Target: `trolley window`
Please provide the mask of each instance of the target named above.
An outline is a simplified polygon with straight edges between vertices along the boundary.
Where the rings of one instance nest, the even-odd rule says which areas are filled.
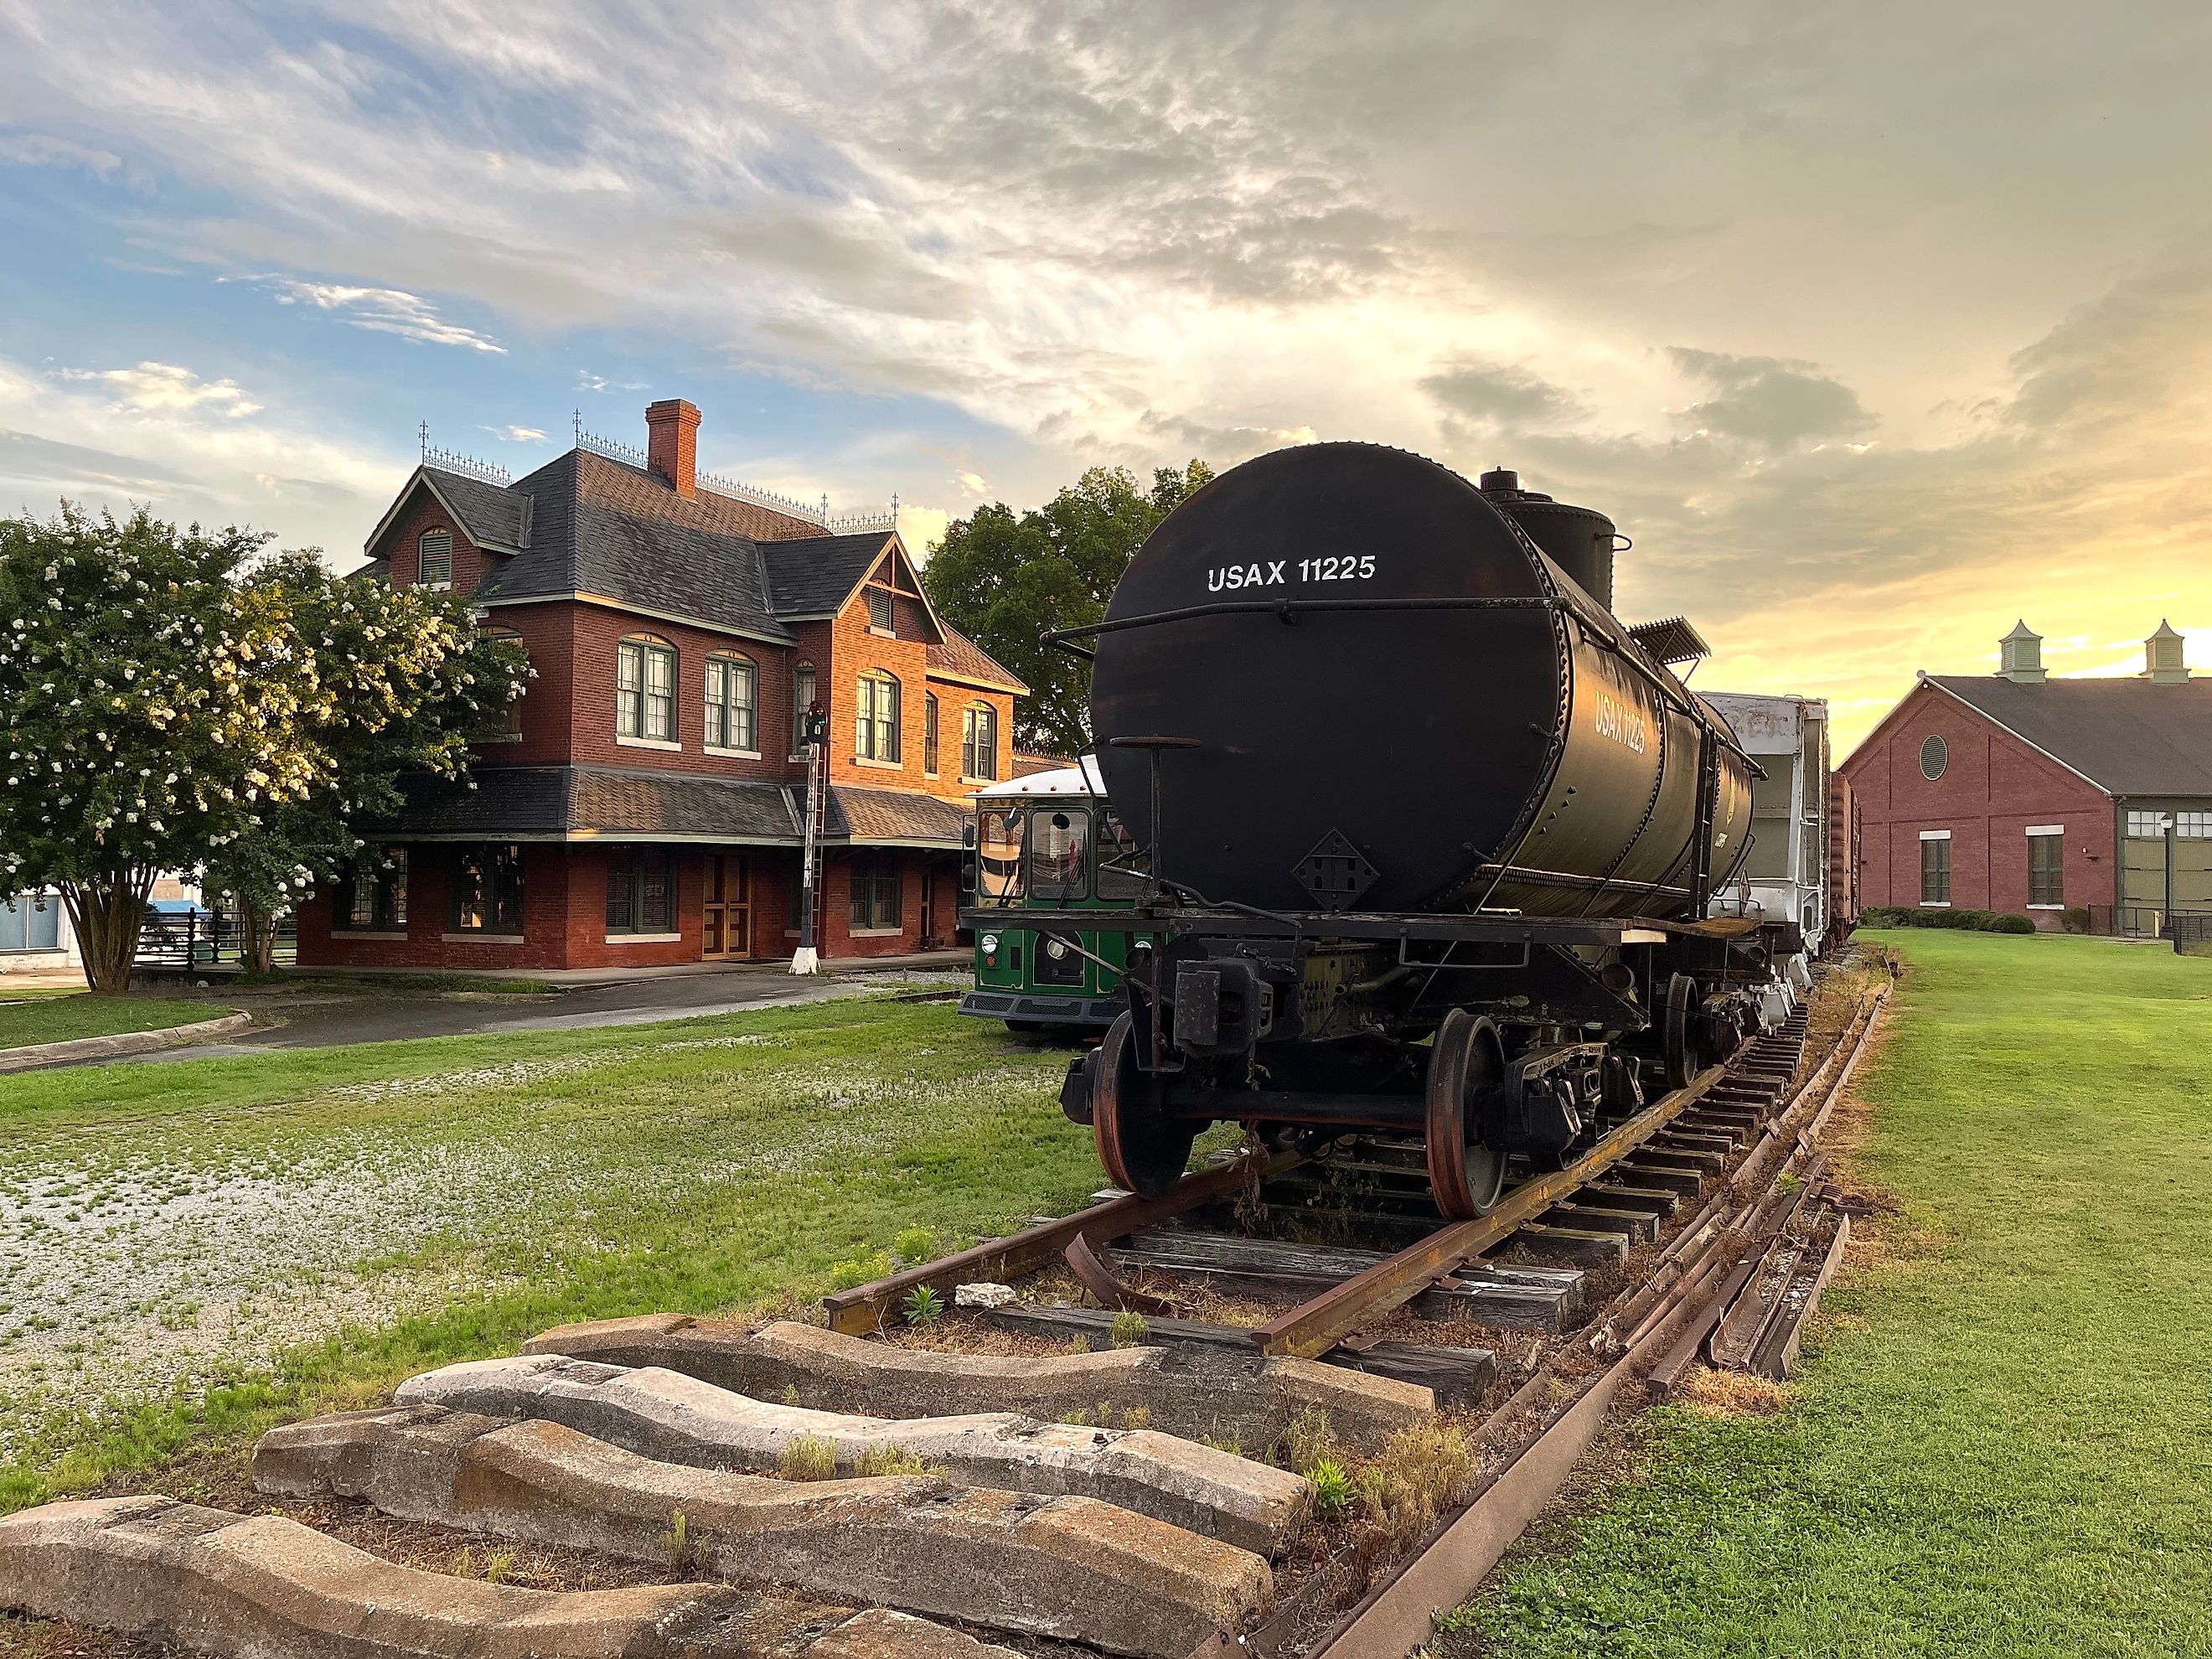
[[[1086,810],[1041,805],[1030,811],[1028,853],[1029,897],[1042,903],[1063,902],[1088,896],[1091,815]]]
[[[1022,852],[1024,813],[1020,807],[985,808],[979,812],[977,892],[981,902],[1003,905],[1018,902],[1023,891]]]
[[[1109,810],[1103,813],[1098,837],[1096,883],[1097,896],[1103,902],[1135,901],[1142,897],[1147,883],[1149,866],[1144,852],[1135,846],[1118,815]]]

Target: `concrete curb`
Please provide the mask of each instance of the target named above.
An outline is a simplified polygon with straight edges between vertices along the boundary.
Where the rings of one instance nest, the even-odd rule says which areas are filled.
[[[398,1566],[280,1516],[245,1516],[152,1496],[47,1504],[0,1520],[0,1606],[126,1633],[155,1635],[199,1652],[239,1659],[307,1653],[322,1659],[1016,1659],[1011,1652],[909,1615],[772,1600],[715,1586],[682,1584],[572,1592],[529,1590]]]
[[[893,1421],[769,1404],[663,1368],[638,1370],[545,1356],[457,1364],[411,1379],[395,1391],[395,1403],[551,1421],[655,1461],[756,1474],[774,1474],[785,1453],[803,1440],[827,1445],[838,1474],[851,1474],[866,1454],[896,1447],[943,1468],[962,1485],[1042,1495],[1090,1497],[1269,1558],[1280,1553],[1303,1522],[1313,1500],[1311,1483],[1283,1470],[1158,1432],[1053,1425],[1005,1412]]]
[[[1231,1635],[1267,1607],[1273,1574],[1258,1556],[1091,1499],[961,1489],[928,1476],[799,1482],[653,1462],[549,1421],[509,1422],[419,1406],[342,1414],[270,1431],[255,1448],[252,1474],[259,1490],[303,1498],[337,1492],[400,1517],[510,1538],[573,1546],[635,1560],[666,1561],[679,1514],[691,1562],[732,1583],[884,1604],[906,1611],[1091,1644],[1139,1659],[1182,1659],[1216,1635]]]
[[[525,1354],[557,1354],[628,1366],[661,1366],[757,1399],[783,1399],[793,1389],[817,1407],[875,1417],[902,1419],[1006,1409],[1053,1423],[1109,1404],[1118,1416],[1142,1407],[1154,1428],[1189,1438],[1208,1437],[1261,1451],[1279,1440],[1291,1421],[1310,1408],[1327,1412],[1336,1440],[1370,1451],[1401,1430],[1432,1425],[1435,1399],[1430,1389],[1305,1359],[1146,1346],[1094,1352],[996,1357],[900,1348],[793,1322],[775,1322],[755,1332],[735,1322],[703,1321],[680,1315],[651,1315],[558,1327],[526,1342]]]
[[[182,1046],[225,1036],[251,1026],[253,1019],[248,1012],[235,1012],[220,1018],[156,1030],[125,1033],[0,1049],[0,1074],[82,1060],[112,1057]]]

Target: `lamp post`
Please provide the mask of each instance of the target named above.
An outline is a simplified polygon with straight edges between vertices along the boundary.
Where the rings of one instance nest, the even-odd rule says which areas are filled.
[[[2170,938],[2172,933],[2172,920],[2177,902],[2178,816],[2168,812],[2161,815],[2160,824],[2165,850],[2164,913],[2163,934]]]
[[[815,920],[817,908],[817,868],[820,855],[819,836],[825,812],[828,742],[828,716],[818,700],[805,710],[801,730],[808,760],[800,890],[799,943],[789,969],[793,975],[811,975],[819,971]]]

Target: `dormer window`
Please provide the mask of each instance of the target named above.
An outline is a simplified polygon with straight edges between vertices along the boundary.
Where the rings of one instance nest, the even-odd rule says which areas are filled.
[[[871,588],[866,595],[871,629],[884,635],[895,635],[894,622],[893,596],[889,591],[879,588]]]
[[[424,532],[418,540],[417,585],[442,588],[450,587],[453,578],[453,539],[450,531],[434,530]]]

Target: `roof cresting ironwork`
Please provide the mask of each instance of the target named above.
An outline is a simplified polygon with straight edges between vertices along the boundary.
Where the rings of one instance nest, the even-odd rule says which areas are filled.
[[[847,514],[832,514],[826,491],[816,505],[757,486],[702,471],[695,476],[696,487],[719,495],[758,506],[840,534],[895,530],[899,509],[897,495],[893,495],[889,509],[863,509]],[[572,428],[577,447],[641,470],[649,467],[647,452],[586,430],[580,409],[572,412]]]
[[[471,477],[504,488],[510,483],[512,476],[507,469],[496,464],[435,447],[431,444],[426,419],[418,424],[421,465]]]

